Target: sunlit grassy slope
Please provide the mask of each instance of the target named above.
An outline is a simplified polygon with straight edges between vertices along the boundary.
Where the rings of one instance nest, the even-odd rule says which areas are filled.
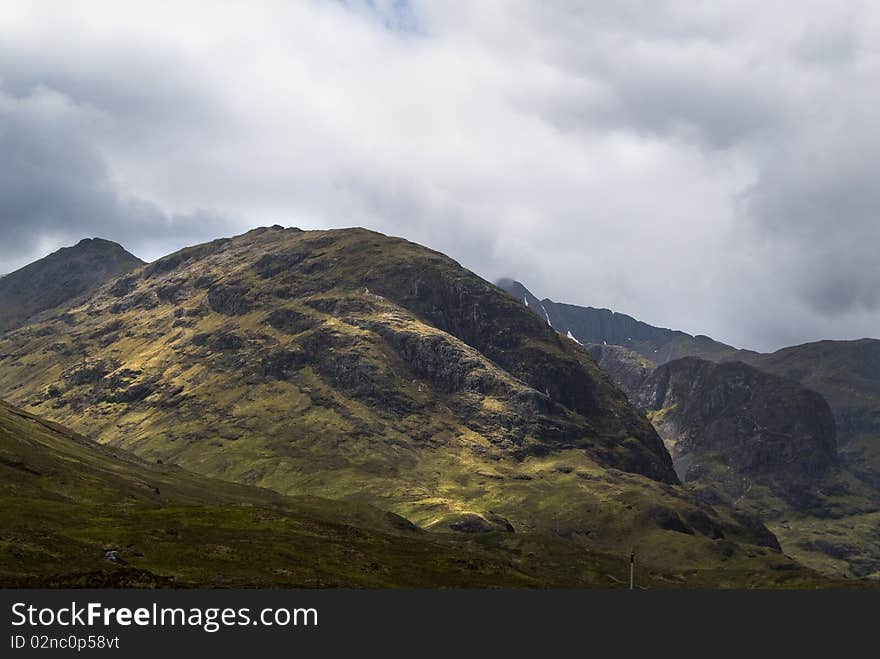
[[[415,586],[424,587],[621,587],[627,571],[624,557],[592,552],[559,537],[497,532],[474,536],[429,533],[415,528],[404,519],[369,506],[305,497],[289,498],[261,489],[204,478],[175,467],[149,464],[121,450],[100,446],[70,431],[0,402],[0,586],[105,586],[162,587],[212,586],[383,587]],[[671,587],[685,585],[792,587],[832,585],[770,551],[751,560],[731,557],[729,565],[709,570],[666,572],[640,565],[639,584],[645,587]],[[119,561],[105,559],[113,551]]]
[[[269,228],[183,250],[108,283],[85,302],[0,336],[0,394],[14,403],[152,462],[174,463],[203,475],[269,488],[283,494],[315,496],[387,509],[436,532],[476,531],[473,542],[517,546],[534,538],[577,554],[626,556],[634,545],[647,565],[676,582],[743,583],[742,574],[755,573],[755,583],[778,583],[775,567],[793,565],[772,549],[776,540],[759,524],[723,506],[708,505],[677,484],[670,459],[657,434],[582,349],[558,335],[515,300],[442,255],[405,241],[362,230],[310,232]]]

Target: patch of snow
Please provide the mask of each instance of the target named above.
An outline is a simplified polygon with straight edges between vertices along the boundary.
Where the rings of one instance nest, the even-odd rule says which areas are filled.
[[[605,340],[603,340],[603,345],[607,345],[607,341]]]
[[[541,304],[541,308],[545,315],[547,324],[552,328],[553,326],[548,313],[545,308],[543,304]]]
[[[584,345],[570,332],[572,331],[568,330],[567,335],[567,337],[579,345]]]
[[[529,307],[529,305],[528,301],[526,297],[524,297],[523,300],[524,305],[527,307]]]

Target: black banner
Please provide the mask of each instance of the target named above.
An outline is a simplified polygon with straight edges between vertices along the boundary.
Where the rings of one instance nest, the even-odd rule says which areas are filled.
[[[45,652],[126,657],[215,653],[221,656],[331,655],[352,651],[395,656],[417,654],[426,649],[468,656],[488,651],[590,654],[594,649],[685,653],[702,648],[704,656],[718,650],[763,654],[770,646],[789,651],[795,647],[842,653],[872,639],[880,598],[877,591],[770,592],[520,591],[408,591],[260,590],[240,591],[4,590],[0,591],[5,631],[0,657],[13,657]]]

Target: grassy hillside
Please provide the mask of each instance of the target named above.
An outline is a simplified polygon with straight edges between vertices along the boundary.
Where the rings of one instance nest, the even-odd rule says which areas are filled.
[[[762,526],[729,509],[704,503],[678,485],[669,456],[652,427],[581,348],[561,337],[519,303],[444,256],[409,242],[362,230],[307,232],[277,227],[188,248],[107,283],[85,302],[0,336],[0,394],[16,404],[148,460],[176,464],[205,475],[268,488],[284,494],[317,496],[388,509],[427,529],[448,532],[503,532],[509,539],[535,534],[569,540],[587,552],[625,555],[634,544],[657,570],[712,572],[739,560],[759,560],[776,541]]]
[[[581,545],[555,536],[516,535],[498,532],[472,536],[422,532],[400,517],[369,507],[308,497],[290,498],[261,489],[204,478],[175,467],[146,463],[124,451],[100,445],[0,401],[0,586],[68,586],[187,587],[194,586],[351,587],[622,587],[626,574],[626,557],[585,551]],[[731,552],[726,563],[707,570],[662,571],[640,564],[639,583],[645,587],[708,586],[805,587],[833,585],[770,551],[753,548],[751,557]]]

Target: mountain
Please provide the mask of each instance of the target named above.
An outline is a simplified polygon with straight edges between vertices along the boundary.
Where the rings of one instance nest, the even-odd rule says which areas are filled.
[[[0,401],[0,585],[7,587],[240,587],[245,586],[280,587],[479,587],[623,587],[628,564],[619,556],[590,552],[562,538],[502,533],[472,535],[423,532],[397,516],[371,507],[311,497],[286,497],[254,487],[205,478],[176,467],[143,461],[123,450],[100,445],[65,428]],[[654,588],[727,584],[778,587],[836,586],[772,551],[762,555],[685,576],[639,570],[639,585]]]
[[[715,363],[690,356],[657,367],[631,397],[638,406],[653,413],[656,425],[669,446],[682,481],[708,482],[731,498],[744,497],[756,483],[769,489],[799,509],[811,505],[817,484],[838,466],[833,415],[828,405],[820,395],[794,382],[765,373],[741,362]]]
[[[614,313],[609,323],[594,326],[592,334],[565,324],[567,317],[607,321],[611,312],[538,301],[520,283],[503,281],[505,290],[584,347],[639,408],[645,411],[669,448],[679,477],[709,502],[722,502],[760,517],[778,537],[784,550],[808,565],[831,574],[863,577],[880,575],[880,495],[877,491],[880,441],[880,341],[827,341],[788,348],[769,354],[731,349],[711,340],[653,327]],[[698,355],[669,360],[665,358],[678,351]],[[580,337],[598,340],[589,344]]]
[[[794,380],[822,394],[834,413],[841,458],[853,473],[880,490],[880,340],[822,341],[784,348],[770,354],[736,349],[704,336],[694,337],[679,331],[656,328],[624,315],[604,310],[555,303],[549,300],[540,301],[518,282],[506,278],[498,285],[529,307],[541,318],[548,319],[557,330],[584,344],[619,345],[642,356],[654,365],[660,365],[678,358],[693,356],[719,362],[736,360],[750,364],[766,372]],[[609,363],[615,363],[613,356],[608,352]]]
[[[93,291],[102,283],[143,265],[142,261],[125,250],[116,243],[96,238],[82,240],[76,246],[63,248],[0,279],[0,309],[4,310],[0,318],[0,332],[16,327],[34,315],[56,307]]]
[[[521,283],[511,279],[501,279],[497,285],[528,307],[560,333],[581,344],[620,345],[645,357],[658,365],[685,356],[697,356],[717,361],[733,358],[740,359],[751,351],[743,351],[701,335],[693,336],[681,331],[655,327],[624,314],[605,309],[578,306],[556,302],[546,298],[540,301]]]
[[[208,476],[268,488],[287,495],[309,495],[380,507],[437,532],[565,539],[585,552],[622,556],[637,544],[642,560],[659,573],[674,572],[691,583],[700,573],[737,573],[779,558],[777,539],[752,517],[723,505],[713,506],[679,485],[670,456],[650,423],[578,345],[560,336],[518,302],[443,255],[407,241],[360,229],[309,232],[271,227],[185,249],[102,284],[94,293],[0,336],[0,397],[105,443]]]
[[[694,487],[706,501],[726,503],[761,517],[778,536],[784,550],[806,564],[832,574],[875,578],[880,575],[880,496],[843,466],[837,448],[834,417],[824,397],[792,380],[770,374],[742,362],[715,363],[692,357],[671,361],[647,373],[633,366],[633,358],[617,359],[617,372],[631,369],[629,398],[646,412],[666,442],[682,481]],[[601,346],[605,363],[625,348],[609,353],[608,346]]]
[[[804,512],[827,513],[832,505],[821,493],[821,486],[841,473],[834,417],[828,404],[821,395],[792,380],[767,373],[743,362],[717,363],[694,357],[678,359],[656,367],[639,355],[619,346],[593,345],[586,348],[620,385],[638,408],[646,412],[671,453],[676,471],[683,482],[703,484],[719,500],[756,503],[756,512],[770,519],[792,509]]]
[[[862,339],[851,341],[822,341],[782,349],[773,353],[752,356],[748,361],[758,368],[801,383],[818,392],[827,400],[835,414],[838,441],[843,462],[865,481],[880,489],[880,340]]]

